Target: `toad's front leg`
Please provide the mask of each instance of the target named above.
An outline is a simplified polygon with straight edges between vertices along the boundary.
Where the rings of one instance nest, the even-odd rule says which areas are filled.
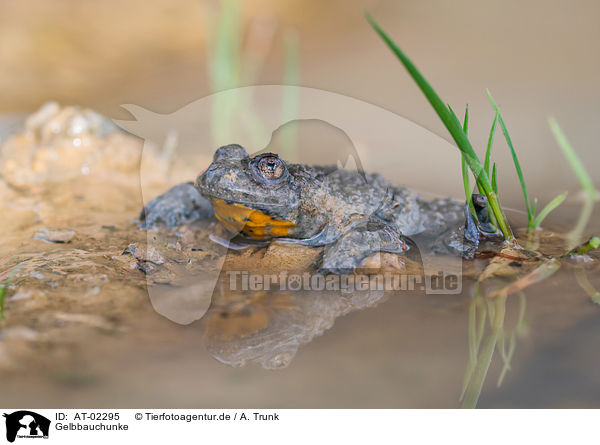
[[[155,229],[163,227],[169,228],[173,228],[201,219],[211,218],[214,212],[209,201],[202,196],[195,187],[193,183],[187,182],[173,187],[161,195],[148,202],[141,212],[140,219],[141,223],[140,228]]]
[[[366,217],[362,224],[355,224],[336,241],[325,247],[319,268],[319,272],[330,273],[352,273],[361,263],[364,259],[375,253],[384,252],[400,253],[409,249],[402,236],[396,229],[385,222],[372,217]]]

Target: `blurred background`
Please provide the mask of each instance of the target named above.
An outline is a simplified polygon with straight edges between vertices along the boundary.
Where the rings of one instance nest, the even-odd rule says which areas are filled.
[[[587,165],[598,163],[600,154],[596,147],[596,130],[600,117],[600,90],[596,86],[600,73],[599,28],[600,6],[594,1],[474,1],[361,0],[320,2],[295,0],[284,2],[257,0],[238,2],[163,0],[150,3],[141,0],[89,2],[32,0],[27,2],[5,1],[0,8],[0,87],[2,91],[1,113],[28,113],[49,100],[91,107],[116,120],[132,118],[119,104],[131,103],[165,114],[214,91],[242,85],[290,83],[332,91],[373,103],[407,118],[448,139],[444,128],[409,76],[367,24],[363,14],[369,10],[427,76],[446,101],[459,111],[467,102],[471,110],[471,135],[482,152],[493,115],[484,90],[488,87],[502,108],[533,194],[545,199],[565,190],[579,188],[547,128],[547,116],[556,116]],[[521,208],[521,200],[507,149],[496,150],[505,204]],[[225,41],[228,46],[239,66],[218,65],[219,47]],[[440,153],[439,163],[458,162],[457,152]],[[453,193],[460,193],[459,170],[452,165],[449,173],[458,179]]]

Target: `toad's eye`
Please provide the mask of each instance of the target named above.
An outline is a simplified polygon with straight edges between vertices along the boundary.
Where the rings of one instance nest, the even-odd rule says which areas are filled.
[[[267,154],[259,158],[255,158],[253,163],[259,175],[261,180],[265,180],[269,183],[277,183],[284,178],[287,170],[284,161],[280,159],[277,155],[271,154]]]
[[[258,164],[258,169],[263,176],[267,179],[274,180],[280,179],[285,170],[285,167],[282,160],[277,157],[272,157],[268,156],[261,159]]]

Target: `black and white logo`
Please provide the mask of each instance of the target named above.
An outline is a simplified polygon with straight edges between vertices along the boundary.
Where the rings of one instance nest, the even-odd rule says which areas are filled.
[[[22,411],[16,411],[10,414],[2,414],[6,419],[6,437],[9,442],[14,442],[16,438],[48,438],[51,421],[45,417],[32,411],[20,410]]]

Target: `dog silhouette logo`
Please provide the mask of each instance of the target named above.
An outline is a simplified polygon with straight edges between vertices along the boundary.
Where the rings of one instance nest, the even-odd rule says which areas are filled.
[[[23,410],[3,415],[6,419],[6,437],[9,442],[14,442],[16,438],[48,438],[51,421],[47,418],[37,413],[30,411]]]

